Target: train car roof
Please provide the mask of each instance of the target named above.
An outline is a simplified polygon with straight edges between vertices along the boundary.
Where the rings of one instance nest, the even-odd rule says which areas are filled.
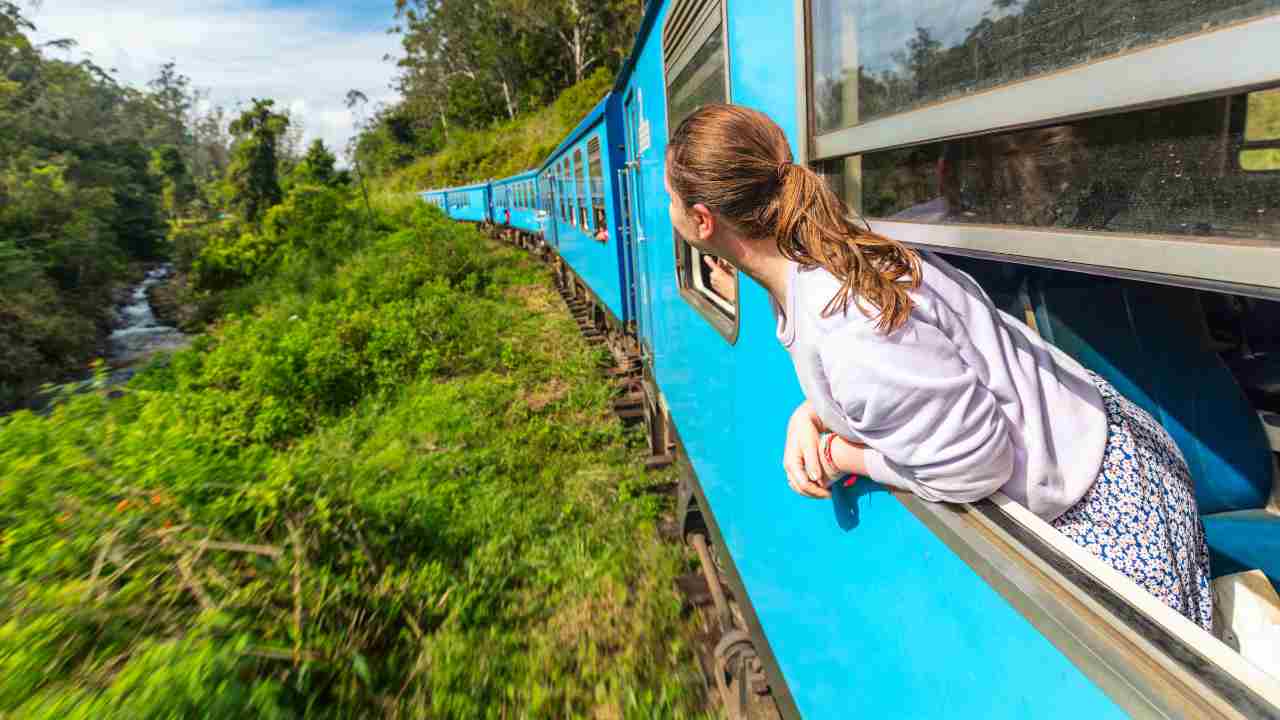
[[[538,168],[536,172],[541,173],[560,155],[579,140],[587,132],[603,119],[606,108],[613,96],[612,92],[606,94],[566,137],[547,157]]]
[[[490,185],[492,181],[488,180],[461,186],[450,187],[441,189],[441,191],[448,192],[456,192],[483,189]]]
[[[636,34],[631,50],[616,76],[612,91],[613,94],[620,94],[625,88],[634,69],[635,64],[654,25],[663,4],[662,0],[646,0],[644,15],[640,26]]]
[[[490,181],[493,185],[506,184],[512,182],[517,182],[535,178],[538,173],[538,168],[526,170],[497,180]]]

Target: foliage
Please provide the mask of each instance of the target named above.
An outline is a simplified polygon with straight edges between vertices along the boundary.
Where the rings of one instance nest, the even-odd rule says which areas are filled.
[[[600,352],[585,345],[536,264],[516,251],[493,246],[474,230],[451,223],[434,207],[378,196],[373,217],[329,275],[290,278],[284,270],[350,233],[351,211],[331,188],[296,191],[264,220],[264,232],[289,249],[272,284],[258,288],[256,311],[229,318],[192,347],[145,371],[118,400],[95,394],[74,397],[45,419],[23,412],[0,421],[0,716],[41,718],[256,717],[674,717],[698,715],[704,698],[671,577],[684,570],[677,550],[657,541],[650,482],[637,461],[640,452],[609,413],[610,385],[599,375]]]
[[[290,185],[303,184],[326,186],[334,186],[344,184],[350,179],[336,169],[336,158],[319,138],[311,143],[306,153],[291,174]]]
[[[34,386],[85,366],[106,333],[112,289],[127,277],[130,263],[157,259],[167,253],[165,219],[185,213],[200,194],[192,172],[219,174],[217,117],[194,115],[196,95],[170,62],[144,92],[119,85],[108,72],[89,61],[69,62],[45,57],[46,48],[66,49],[75,43],[61,40],[37,47],[28,36],[35,28],[14,2],[0,0],[0,411],[14,405]]]
[[[227,177],[229,187],[228,198],[231,205],[239,209],[244,220],[256,224],[267,210],[281,200],[283,193],[279,183],[280,145],[289,125],[289,117],[274,111],[274,100],[254,98],[252,107],[244,111],[230,126],[230,131],[237,139]]]
[[[461,139],[467,143],[468,132],[490,127],[496,122],[510,123],[549,104],[570,87],[587,82],[594,71],[611,78],[625,58],[642,15],[641,0],[554,0],[548,3],[525,0],[397,0],[403,51],[397,85],[403,100],[382,109],[362,128],[353,157],[374,176],[402,167],[416,157],[436,153]]]
[[[582,83],[567,90],[550,106],[489,129],[455,132],[449,145],[439,153],[418,159],[403,169],[389,174],[380,181],[383,186],[399,191],[413,191],[474,181],[487,178],[503,177],[537,166],[610,89],[613,78],[601,68]]]

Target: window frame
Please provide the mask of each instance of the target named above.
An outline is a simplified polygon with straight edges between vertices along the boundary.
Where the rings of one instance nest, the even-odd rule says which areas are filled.
[[[927,143],[1004,132],[1243,93],[1277,84],[1280,74],[1280,11],[1141,48],[949,99],[822,134],[816,133],[813,86],[812,0],[796,0],[798,71],[803,80],[799,113],[804,130],[802,162],[813,164]],[[1208,236],[1141,235],[1122,232],[1101,233],[1016,226],[981,226],[981,233],[955,225],[867,218],[872,230],[899,238],[914,247],[1043,267],[1061,267],[1091,274],[1128,278],[1280,301],[1280,272],[1266,270],[1280,267],[1280,242],[1242,243],[1237,239]]]
[[[663,91],[668,134],[675,131],[671,114],[671,84],[689,65],[702,47],[718,32],[722,50],[724,102],[732,102],[732,62],[728,34],[728,0],[677,0],[665,16],[660,34],[660,42]],[[701,316],[731,345],[736,344],[740,332],[741,304],[741,272],[734,272],[734,298],[731,302],[711,290],[701,278],[702,253],[680,237],[673,224],[671,230],[675,263],[675,277],[679,296]],[[668,47],[669,29],[674,21],[681,24],[674,29],[675,48]]]

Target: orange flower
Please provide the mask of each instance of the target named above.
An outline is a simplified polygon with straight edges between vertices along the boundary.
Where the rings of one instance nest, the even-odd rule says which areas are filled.
[[[124,499],[119,502],[115,507],[116,512],[124,512],[130,505],[129,499]]]

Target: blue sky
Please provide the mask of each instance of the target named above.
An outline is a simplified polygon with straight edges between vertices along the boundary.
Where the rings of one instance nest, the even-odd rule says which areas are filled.
[[[319,136],[336,151],[343,148],[352,131],[352,118],[342,103],[348,89],[357,88],[368,94],[372,103],[393,101],[396,95],[389,87],[395,72],[394,64],[383,60],[383,55],[400,55],[399,37],[385,33],[394,22],[394,0],[186,0],[141,0],[85,2],[46,0],[39,5],[24,8],[37,26],[39,39],[70,37],[80,44],[71,57],[88,56],[103,67],[115,68],[120,81],[140,86],[155,75],[162,63],[175,59],[179,71],[191,78],[195,86],[209,91],[211,102],[230,108],[253,97],[271,97],[302,119],[308,141]]]

